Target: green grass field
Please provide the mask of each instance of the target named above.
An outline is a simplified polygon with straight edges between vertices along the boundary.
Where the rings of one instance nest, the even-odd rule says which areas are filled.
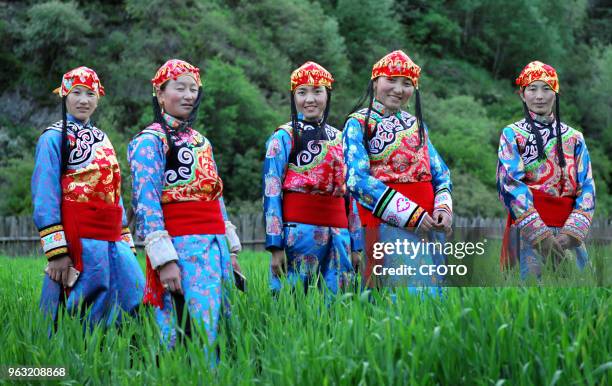
[[[42,280],[43,258],[0,258],[0,314],[1,336],[0,365],[68,366],[68,377],[59,382],[65,384],[182,384],[351,385],[436,385],[606,385],[612,377],[612,332],[610,318],[612,291],[610,287],[577,287],[581,279],[571,278],[569,287],[449,288],[443,298],[419,297],[398,290],[395,304],[387,293],[345,293],[329,301],[318,291],[309,291],[308,296],[283,292],[276,300],[270,296],[267,286],[267,255],[263,253],[242,253],[241,264],[249,280],[248,293],[232,293],[233,318],[223,326],[220,336],[221,358],[217,367],[211,371],[200,335],[169,353],[160,345],[155,325],[147,311],[142,312],[142,320],[125,320],[120,329],[95,329],[84,334],[78,320],[61,318],[59,331],[49,340],[45,322],[37,308]]]

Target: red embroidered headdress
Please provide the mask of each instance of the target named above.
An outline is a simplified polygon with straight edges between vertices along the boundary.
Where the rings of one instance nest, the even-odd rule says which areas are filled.
[[[87,67],[82,66],[77,68],[76,68],[69,71],[63,75],[60,88],[59,87],[52,91],[62,97],[67,96],[75,86],[83,86],[95,92],[98,97],[106,95],[103,87],[95,71]]]
[[[420,75],[421,68],[412,61],[408,55],[401,50],[397,50],[388,54],[382,58],[373,66],[371,80],[381,76],[392,77],[396,77],[403,76],[408,78],[412,81],[414,86],[418,89],[418,79]]]
[[[526,87],[534,81],[542,81],[548,84],[552,88],[555,93],[559,93],[559,82],[556,70],[550,65],[537,61],[533,61],[525,66],[516,80],[516,84],[522,88]]]
[[[171,79],[175,80],[182,75],[191,75],[199,86],[202,86],[199,72],[201,71],[196,67],[182,60],[176,59],[170,59],[159,68],[151,82],[154,87],[158,88],[167,81]]]
[[[331,90],[334,80],[330,72],[320,65],[312,61],[308,61],[291,73],[291,91],[294,91],[299,85],[309,85],[317,87],[320,86],[324,86]]]

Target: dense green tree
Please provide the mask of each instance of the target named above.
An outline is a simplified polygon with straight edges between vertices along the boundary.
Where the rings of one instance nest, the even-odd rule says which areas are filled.
[[[338,0],[335,12],[340,28],[340,32],[346,41],[347,50],[350,56],[350,65],[358,80],[364,83],[362,87],[364,89],[373,64],[391,50],[406,49],[407,43],[401,33],[401,29],[396,13],[393,9],[393,0]]]
[[[9,159],[0,169],[0,189],[2,192],[2,199],[0,199],[0,215],[25,215],[32,212],[31,194],[29,180],[34,168],[34,162],[32,156],[28,155],[22,158]]]
[[[432,101],[428,105],[428,124],[433,144],[442,155],[446,162],[451,165],[454,169],[467,172],[490,188],[495,188],[495,176],[497,157],[497,145],[499,141],[499,133],[501,128],[495,127],[495,122],[487,117],[486,109],[470,96],[454,96],[447,99],[441,100],[429,99]]]
[[[609,96],[612,79],[612,11],[602,0],[540,1],[469,0],[458,2],[439,0],[261,0],[184,0],[171,2],[135,0],[101,1],[6,2],[0,9],[0,184],[0,215],[30,212],[29,180],[35,143],[42,127],[59,119],[59,100],[50,93],[66,70],[83,64],[96,69],[107,91],[94,117],[96,124],[108,133],[120,158],[123,174],[124,199],[129,205],[130,179],[125,154],[129,139],[152,121],[150,80],[159,66],[169,58],[182,58],[202,68],[204,96],[196,128],[203,131],[212,142],[228,203],[241,202],[241,207],[259,208],[261,168],[265,140],[278,125],[289,120],[289,72],[307,60],[315,60],[327,68],[335,75],[331,123],[341,128],[345,116],[367,84],[373,63],[392,49],[404,49],[422,67],[421,92],[425,119],[433,142],[452,170],[456,212],[463,215],[497,216],[504,212],[495,190],[496,151],[502,127],[522,117],[522,110],[513,81],[523,66],[534,58],[555,65],[560,75],[562,120],[584,132],[593,161],[598,195],[597,216],[608,216],[612,207],[612,108]]]
[[[202,100],[201,115],[198,120],[198,128],[204,128],[204,132],[213,145],[216,159],[227,192],[234,192],[232,198],[238,196],[242,199],[255,200],[260,196],[260,181],[265,139],[284,119],[278,112],[269,107],[256,86],[251,83],[241,69],[218,59],[208,61],[208,80],[204,87],[206,97]]]
[[[68,58],[84,59],[85,55],[88,34],[92,33],[92,27],[89,21],[78,8],[74,2],[64,3],[56,0],[33,5],[27,12],[27,18],[21,30],[22,36],[22,42],[18,50],[31,59],[32,66],[27,68],[47,80],[51,79],[55,82],[54,73],[62,71],[64,66],[69,62]]]

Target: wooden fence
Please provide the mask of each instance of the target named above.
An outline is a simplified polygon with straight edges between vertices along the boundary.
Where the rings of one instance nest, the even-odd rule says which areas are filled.
[[[8,217],[0,217],[0,255],[21,256],[42,254],[38,233],[30,216],[12,216]],[[491,239],[499,239],[503,233],[505,225],[505,219],[493,218],[470,218],[454,217],[454,227],[457,234],[472,240],[484,237]],[[264,250],[265,234],[262,213],[245,213],[230,218],[236,227],[244,248],[252,250]],[[589,238],[600,243],[612,243],[612,219],[599,220],[593,222]],[[136,241],[137,247],[143,246],[141,241]]]
[[[10,216],[8,217],[0,217],[0,255],[18,256],[35,255],[42,254],[42,250],[40,244],[39,234],[34,224],[31,216]],[[238,227],[237,231],[240,237],[243,248],[253,250],[264,250],[265,240],[265,234],[262,214],[241,214],[243,215],[231,217],[232,223]],[[136,240],[136,246],[142,248],[144,243],[140,240]],[[130,226],[133,231],[133,221],[132,221]]]

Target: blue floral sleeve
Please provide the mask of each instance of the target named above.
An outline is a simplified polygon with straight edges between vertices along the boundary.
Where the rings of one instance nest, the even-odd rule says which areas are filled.
[[[364,248],[362,233],[362,228],[360,218],[358,213],[357,204],[356,200],[350,196],[348,223],[349,227],[350,238],[351,244],[351,251],[362,251]]]
[[[283,130],[277,130],[269,139],[266,144],[266,154],[263,169],[263,197],[264,217],[266,233],[266,249],[284,249],[283,230],[282,195],[282,186],[288,164],[289,155],[292,147],[292,140],[290,134]]]
[[[570,235],[583,242],[587,236],[594,213],[596,199],[595,186],[592,174],[591,162],[587,146],[581,133],[576,132],[578,136],[574,152],[577,182],[576,198],[573,211],[565,222],[562,232]]]
[[[33,213],[33,217],[35,224],[39,229],[44,228],[52,224],[56,224],[61,223],[61,205],[62,195],[60,182],[61,164],[61,133],[54,130],[48,130],[41,135],[37,144],[35,155],[35,163],[31,183],[32,200],[34,209]]]
[[[136,218],[136,235],[143,240],[150,233],[165,230],[163,212],[161,206],[161,201],[163,186],[163,175],[165,168],[165,154],[162,140],[154,135],[146,133],[138,136],[131,141],[128,148],[128,159],[130,164],[132,179],[132,203]]]
[[[68,256],[68,246],[62,223],[61,209],[62,193],[60,180],[61,172],[61,132],[50,129],[42,134],[38,141],[35,154],[35,163],[31,181],[31,186],[33,209],[33,220],[40,233],[41,243],[46,257],[50,260]]]

